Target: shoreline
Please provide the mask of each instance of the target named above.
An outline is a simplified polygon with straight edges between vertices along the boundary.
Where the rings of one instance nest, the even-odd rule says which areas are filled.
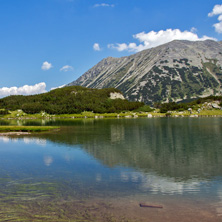
[[[0,132],[0,136],[12,136],[17,135],[15,136],[24,135],[29,135],[32,133],[28,132],[18,132],[14,131],[16,132]]]
[[[140,118],[162,118],[167,117],[178,118],[182,117],[192,118],[214,117],[222,117],[222,115],[215,115],[195,114],[187,115],[175,114],[171,115],[167,114],[159,114],[159,113],[157,114],[138,115],[123,115],[119,116],[111,115],[104,115],[86,116],[74,116],[76,115],[70,116],[59,116],[41,117],[14,117],[0,118],[0,120],[29,120],[48,119],[46,120],[55,119],[53,120],[60,119],[78,119],[76,120],[83,119],[110,119],[108,118],[118,119],[129,118],[127,119],[133,118],[131,119]]]

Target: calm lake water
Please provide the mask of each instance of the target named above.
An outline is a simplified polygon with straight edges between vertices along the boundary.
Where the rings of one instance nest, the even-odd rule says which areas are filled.
[[[109,221],[107,215],[112,215],[113,221],[118,221],[121,215],[134,221],[177,221],[180,216],[184,217],[184,221],[222,221],[222,118],[141,118],[137,119],[110,119],[94,120],[90,119],[78,120],[52,120],[0,122],[0,124],[37,125],[60,125],[62,129],[58,132],[43,133],[28,136],[12,137],[0,136],[0,218],[17,218],[26,218],[26,221],[39,221],[42,215],[50,215],[41,221],[74,221],[75,216],[70,213],[71,209],[63,204],[68,203],[81,203],[81,213],[87,206],[90,210],[88,217],[83,215],[84,219],[78,221]],[[138,206],[142,203],[162,205],[164,209],[145,209]],[[101,208],[102,214],[92,216],[92,206],[97,204],[97,213]],[[54,210],[44,210],[42,206],[47,206],[55,202]],[[57,212],[63,207],[63,220]]]

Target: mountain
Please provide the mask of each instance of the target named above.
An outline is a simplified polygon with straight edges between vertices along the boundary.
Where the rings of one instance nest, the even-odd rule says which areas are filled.
[[[187,99],[207,96],[212,95],[220,95],[222,92],[222,42],[212,41],[214,40],[198,41],[175,40],[166,44],[153,48],[142,51],[133,55],[119,58],[115,58],[109,57],[104,59],[76,80],[68,85],[79,85],[92,88],[108,88],[113,87],[118,89],[123,92],[124,96],[131,101],[141,101],[151,105],[154,102],[181,101]]]

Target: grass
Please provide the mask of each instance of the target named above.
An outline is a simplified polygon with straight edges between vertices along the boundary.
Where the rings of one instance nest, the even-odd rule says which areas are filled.
[[[199,114],[199,115],[206,116],[213,116],[217,115],[218,116],[222,116],[222,110],[202,110]]]
[[[31,114],[26,114],[20,110],[11,112],[12,113],[4,116],[1,116],[2,119],[75,119],[94,118],[92,119],[99,118],[125,118],[144,117],[148,117],[146,116],[151,113],[152,117],[165,117],[167,113],[160,113],[160,112],[159,108],[150,112],[139,111],[129,111],[118,113],[102,113],[87,112],[83,112],[79,114],[71,114],[51,115],[43,112],[35,114],[29,115]],[[206,109],[202,109],[199,114],[194,108],[192,113],[191,115],[189,111],[169,111],[167,112],[168,116],[188,116],[192,115],[205,116],[222,116],[222,110],[213,109],[211,110]],[[37,131],[41,131],[52,130],[49,128],[50,129],[39,127],[40,129],[31,127],[30,129],[19,129],[16,131],[21,131],[25,132],[30,131],[36,132]],[[8,130],[6,131],[10,131],[12,130]]]
[[[52,130],[59,129],[59,127],[53,126],[0,126],[0,132],[41,132],[48,131]]]
[[[180,116],[189,117],[191,115],[204,116],[222,116],[222,110],[218,110],[214,109],[215,110],[201,110],[199,113],[195,110],[194,109],[190,115],[190,113],[189,111],[180,111],[182,112],[177,111],[167,112],[170,113],[170,116]]]

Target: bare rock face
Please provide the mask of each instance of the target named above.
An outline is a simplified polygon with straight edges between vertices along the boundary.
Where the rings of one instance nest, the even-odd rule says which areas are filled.
[[[110,99],[120,99],[124,100],[125,99],[123,95],[120,93],[115,92],[111,92],[110,95]]]
[[[221,107],[216,103],[212,103],[212,107],[215,109],[221,109]]]
[[[119,58],[115,58],[109,57],[104,59],[76,80],[68,85],[79,85],[91,88],[105,88],[112,87],[120,89],[126,98],[132,101],[141,101],[147,104],[160,101],[162,102],[175,101],[211,95],[221,95],[222,91],[222,46],[221,42],[211,41],[213,40],[199,41],[194,42],[182,40],[176,40],[169,43],[153,48],[145,50],[130,56]]]

